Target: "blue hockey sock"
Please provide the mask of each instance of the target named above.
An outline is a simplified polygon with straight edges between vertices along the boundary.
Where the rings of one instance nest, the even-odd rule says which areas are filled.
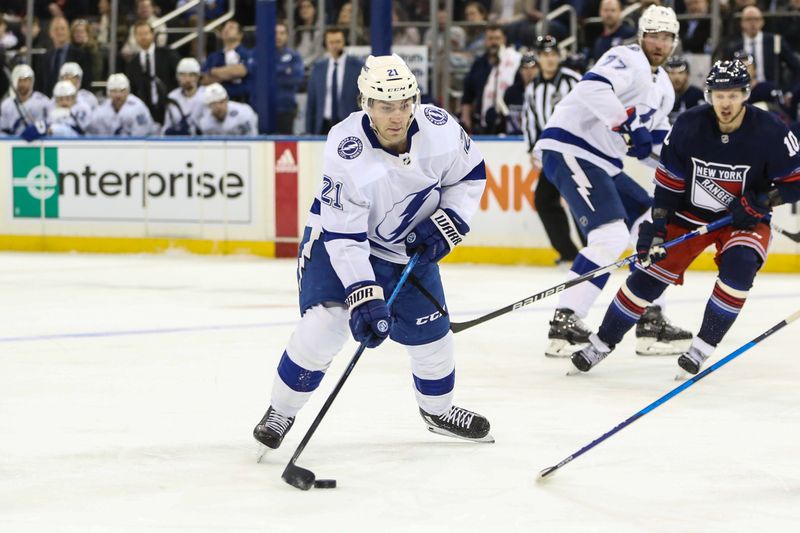
[[[620,342],[624,336],[636,323],[641,317],[647,306],[665,290],[666,284],[655,278],[639,270],[635,270],[620,288],[608,309],[598,332],[599,338],[608,345],[613,346]]]

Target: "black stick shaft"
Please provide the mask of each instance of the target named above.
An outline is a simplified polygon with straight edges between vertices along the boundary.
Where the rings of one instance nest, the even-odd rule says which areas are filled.
[[[294,465],[319,425],[348,378],[366,348],[366,343],[362,342],[355,353],[344,372],[327,399],[309,428],[289,461],[289,465]],[[386,306],[391,307],[399,292],[419,259],[419,255],[417,252],[409,261],[403,271],[401,276],[390,297]]]
[[[457,323],[451,322],[450,329],[455,333],[462,331],[533,303],[542,299],[559,293],[578,284],[595,278],[635,261],[637,257],[635,254],[605,266],[599,267],[578,277],[547,289],[475,319],[469,321]],[[680,236],[661,245],[665,248],[669,248],[693,238],[716,230],[731,223],[731,215],[726,215],[725,217]]]

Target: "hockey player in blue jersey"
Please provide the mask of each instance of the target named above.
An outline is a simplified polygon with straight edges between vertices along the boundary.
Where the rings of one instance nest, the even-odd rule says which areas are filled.
[[[669,128],[668,116],[673,107],[674,90],[667,74],[660,66],[674,52],[679,26],[673,9],[651,5],[639,18],[638,45],[616,46],[606,52],[567,96],[557,105],[535,147],[535,151],[541,154],[544,175],[555,185],[568,204],[581,231],[587,238],[587,246],[582,249],[571,266],[569,277],[574,278],[617,260],[631,240],[631,232],[649,209],[651,201],[646,191],[623,172],[623,158],[626,154],[646,161],[653,150],[658,152]],[[588,342],[591,331],[582,321],[608,280],[606,275],[568,289],[561,294],[548,334],[549,342],[544,354],[550,356],[571,356],[576,349]],[[637,328],[637,353],[644,355],[678,354],[689,345],[691,333],[671,325],[663,316],[660,300],[644,314]]]
[[[362,111],[353,113],[331,130],[325,144],[322,183],[312,205],[298,256],[298,275],[301,319],[282,354],[273,384],[270,407],[254,429],[254,438],[269,448],[278,448],[298,413],[320,383],[331,361],[347,340],[349,331],[356,340],[374,348],[388,337],[405,346],[410,357],[414,389],[421,416],[431,432],[474,441],[493,442],[487,418],[452,404],[455,380],[453,336],[450,331],[438,263],[466,234],[485,186],[485,164],[478,149],[451,115],[436,106],[420,104],[416,78],[398,55],[369,57],[358,79]],[[421,255],[408,284],[404,285],[390,310],[384,298],[393,290],[410,255],[421,249]]]
[[[678,363],[687,373],[696,374],[733,324],[742,308],[758,271],[765,261],[771,236],[768,216],[774,206],[800,200],[800,143],[784,124],[770,114],[746,103],[750,90],[750,77],[744,64],[735,60],[714,63],[706,82],[705,95],[710,104],[688,110],[678,118],[665,142],[656,174],[657,184],[653,208],[653,221],[642,223],[636,248],[641,262],[620,289],[608,310],[597,334],[590,337],[591,344],[573,355],[572,362],[580,371],[588,371],[608,355],[636,321],[644,308],[671,284],[681,284],[685,270],[708,245],[715,245],[719,275],[706,306],[701,327],[688,350],[679,357]],[[660,244],[727,215],[732,213],[733,223],[729,226],[690,240],[667,251]]]

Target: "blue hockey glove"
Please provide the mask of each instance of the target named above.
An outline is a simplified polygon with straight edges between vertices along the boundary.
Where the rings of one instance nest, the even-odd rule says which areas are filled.
[[[764,193],[757,194],[752,191],[747,191],[742,197],[733,199],[728,206],[728,208],[732,216],[732,221],[731,226],[738,229],[751,230],[759,223],[764,216],[768,215],[771,211],[770,201],[768,195]]]
[[[350,313],[349,325],[354,339],[360,343],[364,342],[368,348],[374,348],[379,345],[389,336],[392,320],[388,307],[384,298],[383,289],[373,281],[363,281],[350,285],[346,290],[347,296],[345,302]]]
[[[36,121],[35,123],[30,125],[26,126],[21,134],[21,137],[28,142],[31,142],[42,137],[46,135],[47,131],[47,125],[42,121]]]
[[[653,222],[647,221],[642,222],[639,227],[639,232],[636,247],[637,257],[640,264],[645,268],[665,258],[667,254],[666,249],[661,245],[665,242],[666,234],[666,219],[655,219]]]
[[[634,108],[632,107],[626,110],[628,117],[625,122],[612,129],[623,135],[628,146],[627,155],[639,159],[645,159],[651,154],[653,143],[653,139],[651,134],[641,122]]]
[[[462,241],[464,236],[470,229],[467,223],[452,209],[447,208],[437,210],[430,218],[420,222],[406,237],[406,253],[410,256],[419,251],[421,252],[418,264],[437,262],[447,255],[454,247]]]

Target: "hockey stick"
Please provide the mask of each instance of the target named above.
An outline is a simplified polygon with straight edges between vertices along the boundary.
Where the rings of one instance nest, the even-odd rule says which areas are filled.
[[[349,376],[366,348],[366,342],[362,342],[342,375],[299,444],[281,476],[285,482],[301,490],[309,490],[314,484],[316,477],[312,471],[298,466],[296,462]],[[387,302],[387,306],[391,307],[399,292],[419,259],[419,253],[415,253],[410,259],[403,271],[399,280]]]
[[[771,223],[772,229],[778,233],[788,238],[792,241],[796,243],[800,243],[800,232],[793,233],[780,227],[773,223]]]
[[[582,275],[542,291],[492,312],[472,320],[464,322],[451,322],[450,329],[455,333],[459,332],[521,308],[547,297],[554,295],[583,282],[596,278],[616,269],[634,262],[638,258],[636,253],[610,264],[597,268]],[[729,214],[720,219],[664,243],[660,246],[669,248],[693,238],[716,230],[729,224],[732,219]]]
[[[537,480],[545,479],[564,466],[648,413],[700,380],[737,357],[787,325],[800,317],[800,309],[787,318],[772,327],[751,341],[743,345],[739,348],[700,373],[694,376],[647,406],[587,445],[555,465],[544,469],[540,471]]]

